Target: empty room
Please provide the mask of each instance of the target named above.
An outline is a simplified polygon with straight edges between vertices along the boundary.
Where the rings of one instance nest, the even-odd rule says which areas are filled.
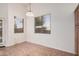
[[[78,33],[79,35],[79,7],[78,3],[0,3],[0,56],[78,56],[79,54],[79,38],[77,37],[79,37]]]

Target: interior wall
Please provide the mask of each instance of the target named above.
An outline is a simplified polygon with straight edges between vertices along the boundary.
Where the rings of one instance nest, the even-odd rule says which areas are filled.
[[[48,14],[50,13],[51,15],[51,34],[43,34],[35,33],[34,30],[34,17],[27,17],[27,27],[26,25],[27,29],[27,36],[26,34],[27,41],[38,44],[46,46],[53,48],[54,48],[65,51],[73,53],[75,53],[75,34],[74,36],[75,32],[74,19],[74,11],[77,5],[78,4],[50,4],[46,3],[48,4],[42,3],[44,4],[40,3],[42,4],[38,3],[40,4],[32,4],[32,11],[36,17],[37,16]]]
[[[20,4],[15,3],[11,3],[11,5],[9,2],[8,7],[8,39],[5,41],[7,42],[6,46],[10,46],[16,44],[17,43],[24,42],[26,40],[25,35],[25,30],[26,24],[25,26],[26,22],[25,24],[26,20],[25,11],[25,6],[24,5],[19,3]],[[24,33],[14,33],[14,16],[21,18],[24,18]]]

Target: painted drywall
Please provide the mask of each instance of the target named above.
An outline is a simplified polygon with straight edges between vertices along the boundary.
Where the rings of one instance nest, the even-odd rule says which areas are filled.
[[[42,4],[43,3],[39,4],[41,3],[37,4],[32,4],[32,11],[36,17],[37,16],[48,14],[50,13],[51,15],[51,34],[43,34],[35,33],[34,30],[34,17],[28,17],[27,15],[27,26],[26,24],[27,30],[27,36],[26,34],[27,41],[38,44],[46,46],[53,48],[54,48],[65,51],[73,53],[75,53],[75,34],[74,36],[75,32],[74,19],[74,11],[77,5],[78,4],[44,4],[46,3]]]
[[[26,38],[25,37],[25,24],[27,23],[24,23],[24,29],[24,33],[14,33],[14,16],[21,18],[24,18],[24,22],[25,22],[25,17],[26,19],[25,12],[25,6],[24,5],[19,3],[20,4],[15,3],[11,3],[11,5],[9,2],[8,7],[8,21],[7,19],[8,23],[8,39],[6,41],[7,45],[6,43],[6,46],[10,46],[21,42],[24,42]]]

